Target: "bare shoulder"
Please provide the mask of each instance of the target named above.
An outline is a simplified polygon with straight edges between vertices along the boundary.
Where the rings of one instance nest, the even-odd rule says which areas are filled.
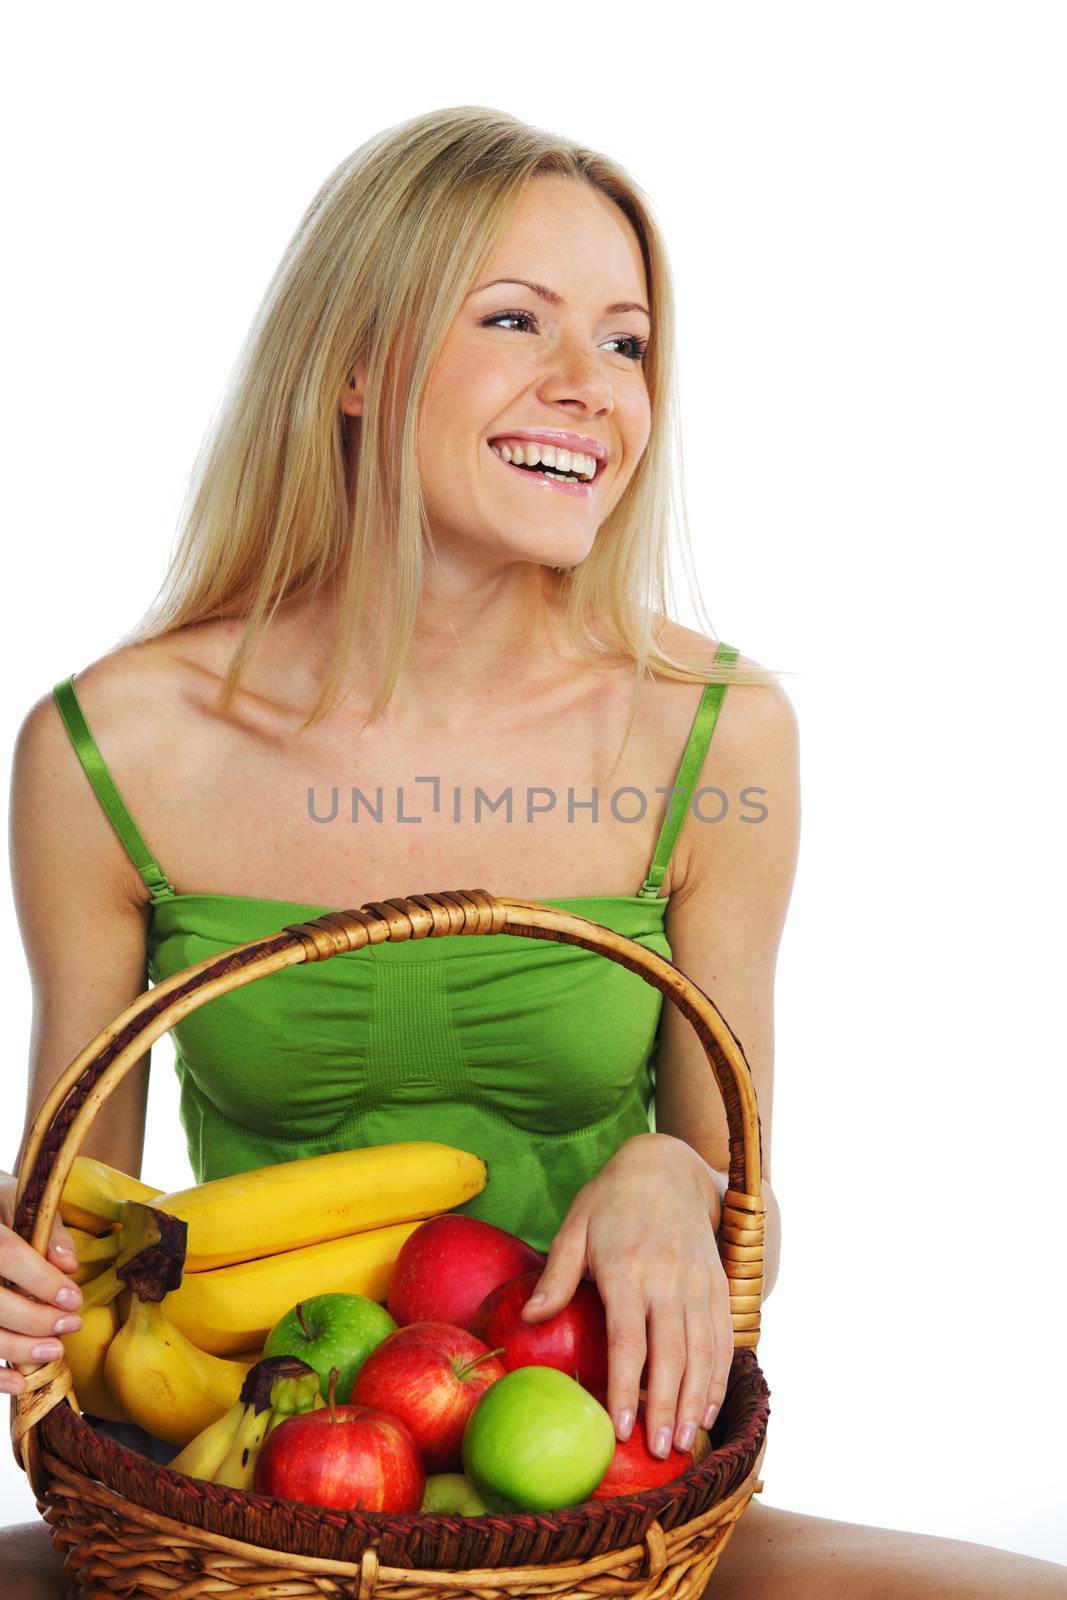
[[[724,695],[696,787],[707,797],[695,807],[682,830],[675,853],[675,877],[672,892],[679,906],[700,886],[713,880],[720,883],[729,863],[752,862],[754,852],[778,855],[781,873],[791,875],[790,861],[795,859],[799,822],[799,726],[794,704],[779,681],[729,684]],[[691,659],[713,661],[717,644],[703,635],[675,624],[663,640],[673,652]],[[761,663],[742,653],[738,664],[759,667]],[[692,694],[691,685],[673,685]]]
[[[706,761],[705,770],[748,756],[788,761],[796,755],[799,734],[796,713],[792,701],[778,680],[765,683],[730,683],[723,699]],[[670,621],[663,629],[660,640],[670,652],[687,660],[713,664],[719,642],[680,624]],[[676,700],[682,698],[690,707],[694,691],[693,686],[661,677],[656,680],[659,692]],[[738,655],[738,664],[759,668],[761,664],[743,653]]]
[[[139,800],[155,775],[168,770],[177,752],[189,743],[190,664],[187,654],[166,640],[116,649],[76,671],[74,688],[91,734],[111,774],[134,775]],[[17,732],[12,761],[12,804],[24,818],[32,804],[41,824],[63,834],[67,848],[59,853],[77,860],[114,894],[115,903],[144,902],[145,887],[114,830],[103,821],[100,802],[87,780],[51,688],[41,693],[24,714]],[[123,800],[130,799],[120,783]]]

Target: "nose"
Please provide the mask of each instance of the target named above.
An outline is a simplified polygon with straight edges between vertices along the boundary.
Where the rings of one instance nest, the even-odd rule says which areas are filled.
[[[539,397],[549,403],[577,405],[585,412],[596,413],[612,410],[612,393],[610,381],[604,369],[602,355],[577,335],[563,338],[546,358],[545,373],[539,385]]]

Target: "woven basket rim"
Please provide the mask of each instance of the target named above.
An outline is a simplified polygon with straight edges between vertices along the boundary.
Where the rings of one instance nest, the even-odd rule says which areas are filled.
[[[495,1513],[471,1517],[448,1513],[395,1513],[332,1510],[201,1482],[155,1462],[97,1430],[64,1401],[39,1424],[51,1455],[140,1507],[160,1513],[193,1530],[204,1529],[298,1556],[325,1553],[293,1546],[329,1529],[338,1544],[351,1545],[339,1559],[358,1559],[368,1546],[386,1548],[390,1566],[443,1570],[446,1563],[405,1559],[411,1542],[424,1551],[448,1536],[467,1534],[472,1547],[481,1532],[482,1540],[471,1561],[448,1561],[451,1571],[502,1565],[484,1560],[484,1541],[494,1534],[529,1543],[530,1536],[573,1544],[576,1536],[594,1537],[597,1554],[625,1549],[641,1538],[654,1519],[666,1530],[705,1514],[747,1478],[764,1445],[770,1409],[768,1387],[753,1350],[737,1350],[722,1416],[740,1403],[731,1436],[711,1449],[703,1460],[664,1486],[602,1501],[590,1500],[552,1512]],[[262,1516],[284,1543],[251,1538],[235,1531],[243,1512]],[[128,1474],[148,1495],[132,1497],[114,1481]],[[545,1565],[543,1553],[528,1563],[507,1558],[505,1565]],[[589,1556],[589,1549],[559,1558],[566,1563]]]

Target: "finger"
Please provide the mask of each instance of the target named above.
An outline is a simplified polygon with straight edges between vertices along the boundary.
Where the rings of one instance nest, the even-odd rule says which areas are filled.
[[[679,1393],[673,1441],[675,1448],[684,1451],[691,1448],[707,1407],[707,1397],[715,1366],[717,1335],[713,1317],[712,1297],[709,1292],[701,1302],[687,1302],[684,1313],[686,1345],[686,1364]]]
[[[638,1412],[640,1380],[646,1356],[646,1306],[643,1294],[634,1281],[617,1276],[600,1288],[605,1311],[608,1345],[608,1369],[607,1408],[615,1425],[617,1437],[624,1442],[630,1437]]]
[[[61,1339],[50,1336],[43,1338],[31,1335],[19,1335],[3,1332],[0,1336],[0,1357],[14,1364],[27,1365],[40,1365],[59,1358],[64,1352]]]
[[[586,1227],[584,1222],[576,1222],[571,1225],[562,1227],[553,1241],[546,1264],[522,1310],[522,1315],[529,1320],[538,1320],[558,1313],[569,1303],[586,1268]]]
[[[57,1266],[64,1271],[76,1270],[78,1263],[77,1251],[72,1236],[61,1223],[56,1223],[48,1249]]]
[[[5,1288],[0,1288],[0,1340],[8,1333],[29,1335],[38,1339],[74,1331],[81,1326],[81,1317],[77,1314],[50,1307]]]
[[[711,1428],[724,1400],[734,1356],[734,1332],[729,1303],[729,1284],[725,1277],[716,1285],[713,1297],[712,1318],[715,1334],[715,1351],[711,1375],[706,1396],[705,1410],[700,1425],[706,1429]]]
[[[646,1442],[651,1453],[662,1459],[669,1454],[675,1427],[676,1408],[680,1384],[686,1363],[686,1326],[679,1296],[657,1298],[651,1304],[649,1318],[650,1371],[646,1413]]]
[[[76,1310],[82,1304],[82,1292],[56,1265],[50,1263],[24,1240],[12,1231],[0,1228],[0,1278],[8,1280],[15,1288],[46,1304],[54,1304],[65,1310]]]

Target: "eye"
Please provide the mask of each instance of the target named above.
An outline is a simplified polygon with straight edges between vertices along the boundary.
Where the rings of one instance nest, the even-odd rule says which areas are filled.
[[[632,335],[616,336],[608,342],[629,346],[629,349],[623,352],[627,358],[636,362],[643,358],[647,349],[648,340]],[[536,326],[536,319],[529,312],[512,310],[496,314],[482,320],[479,325],[485,327],[496,326],[506,320],[520,322],[528,326]]]

